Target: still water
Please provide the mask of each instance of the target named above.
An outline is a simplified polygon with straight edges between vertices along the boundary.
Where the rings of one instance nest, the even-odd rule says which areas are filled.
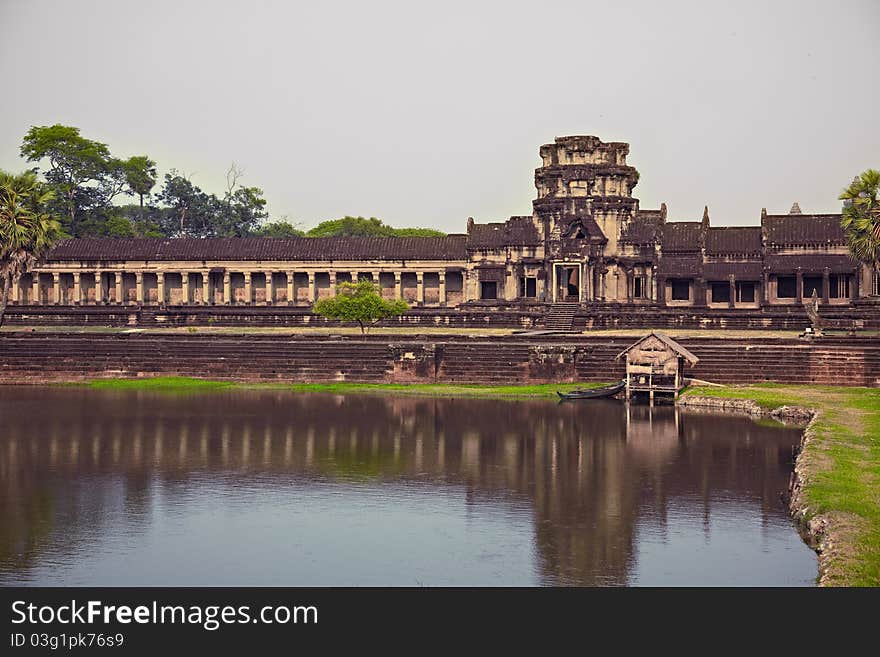
[[[816,557],[799,537],[779,496],[787,489],[799,430],[760,425],[744,418],[683,412],[668,406],[650,408],[603,400],[561,404],[544,400],[445,399],[252,391],[188,395],[44,387],[0,387],[0,585],[721,585],[812,585],[816,576]]]

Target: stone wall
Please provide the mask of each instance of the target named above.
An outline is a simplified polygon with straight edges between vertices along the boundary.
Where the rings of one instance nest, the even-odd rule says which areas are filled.
[[[190,306],[146,307],[95,306],[74,307],[53,306],[9,306],[4,322],[12,325],[29,326],[80,326],[84,325],[145,327],[166,326],[335,326],[340,324],[313,315],[309,308],[299,307]],[[573,328],[579,330],[590,329],[641,328],[801,330],[810,324],[803,306],[771,307],[749,310],[675,308],[647,305],[636,308],[613,304],[581,305],[573,321]],[[460,308],[413,308],[404,315],[384,322],[384,326],[531,328],[542,328],[551,306],[544,304],[524,304],[471,302]],[[825,307],[819,313],[832,329],[852,329],[880,330],[880,303],[864,302],[851,307]]]
[[[300,335],[209,335],[91,334],[13,332],[0,334],[0,380],[5,383],[71,381],[86,379],[170,375],[249,381],[478,383],[504,385],[582,381],[613,381],[623,377],[623,364],[613,358],[635,340],[631,337],[577,338],[562,340],[554,335],[543,338],[497,337],[473,338],[415,335],[389,340],[388,336],[346,337],[319,337]],[[697,366],[686,370],[684,375],[718,383],[751,383],[767,381],[801,384],[880,386],[880,345],[876,339],[828,338],[810,342],[782,339],[727,340],[719,339],[688,339],[680,341],[701,360]]]

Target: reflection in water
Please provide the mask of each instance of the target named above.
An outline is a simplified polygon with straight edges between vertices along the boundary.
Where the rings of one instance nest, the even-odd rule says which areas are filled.
[[[747,419],[682,413],[671,407],[628,406],[612,401],[558,404],[541,400],[510,401],[290,393],[256,391],[184,396],[58,388],[2,388],[0,396],[0,582],[52,585],[266,584],[284,585],[357,584],[810,584],[815,576],[815,559],[796,534],[780,501],[791,471],[798,431],[760,426]]]

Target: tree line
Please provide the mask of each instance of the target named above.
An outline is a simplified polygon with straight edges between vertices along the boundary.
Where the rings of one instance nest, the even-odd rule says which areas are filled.
[[[52,194],[45,207],[48,214],[58,219],[62,235],[74,237],[295,237],[356,236],[419,237],[442,236],[443,232],[422,228],[393,228],[376,218],[346,217],[325,221],[307,231],[283,217],[270,218],[262,188],[240,184],[244,172],[233,163],[227,170],[227,188],[219,195],[202,190],[185,175],[173,169],[159,181],[156,162],[145,154],[122,158],[113,154],[107,144],[84,137],[76,127],[57,124],[50,126],[34,126],[25,134],[20,151],[22,158],[34,165],[31,170]]]

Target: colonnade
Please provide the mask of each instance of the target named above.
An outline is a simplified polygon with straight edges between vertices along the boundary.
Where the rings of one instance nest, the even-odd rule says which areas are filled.
[[[24,276],[10,292],[10,302],[14,304],[44,305],[307,305],[323,297],[335,295],[337,283],[367,280],[377,284],[384,298],[404,298],[412,304],[445,306],[448,301],[462,302],[463,274],[462,269],[402,270],[311,270],[197,269],[182,269],[170,268],[161,270],[83,269],[75,270],[43,269]],[[447,275],[451,280],[452,295],[447,293]]]

